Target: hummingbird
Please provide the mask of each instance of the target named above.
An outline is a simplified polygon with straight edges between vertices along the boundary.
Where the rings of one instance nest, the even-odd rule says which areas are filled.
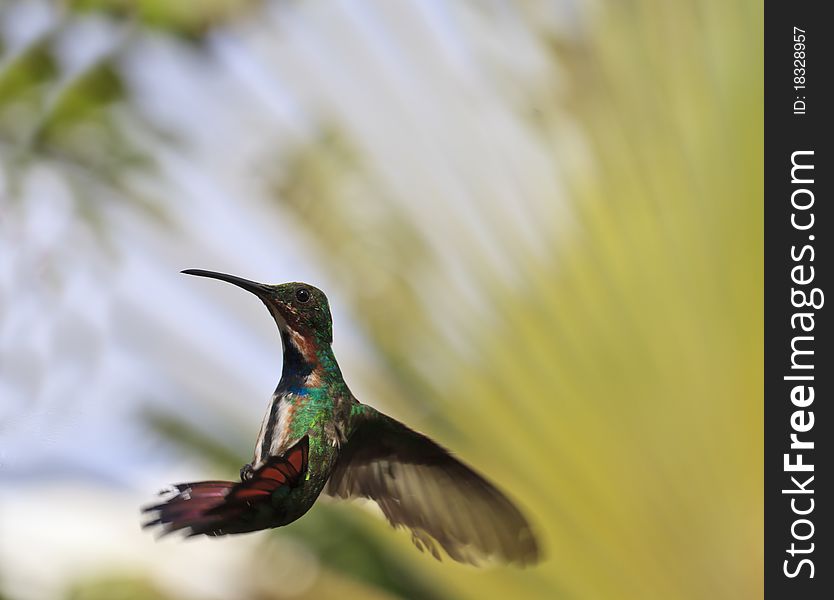
[[[164,534],[181,530],[189,536],[216,536],[244,533],[287,525],[306,514],[321,494],[344,499],[362,498],[375,502],[392,527],[410,529],[413,544],[441,561],[438,545],[455,561],[477,565],[489,560],[522,565],[536,563],[541,553],[530,523],[508,497],[485,478],[428,437],[356,399],[345,382],[332,349],[332,323],[328,300],[323,292],[310,284],[297,282],[269,285],[214,271],[190,269],[182,273],[225,281],[255,294],[268,309],[278,327],[283,347],[283,371],[259,430],[251,462],[240,469],[240,481],[203,481],[173,485],[162,502],[142,510],[152,516],[143,526],[160,526]]]

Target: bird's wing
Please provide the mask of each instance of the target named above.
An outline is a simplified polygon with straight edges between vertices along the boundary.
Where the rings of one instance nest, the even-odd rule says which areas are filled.
[[[206,481],[174,485],[174,494],[162,503],[145,508],[143,512],[156,513],[156,518],[144,524],[144,527],[162,525],[164,534],[187,528],[190,535],[220,535],[252,531],[269,526],[263,519],[268,516],[273,494],[282,488],[297,486],[307,469],[308,455],[308,439],[306,435],[282,456],[271,457],[244,482]]]
[[[522,564],[535,563],[539,557],[538,544],[527,520],[509,499],[484,478],[427,437],[410,429],[401,423],[365,405],[361,405],[361,411],[354,417],[355,427],[348,441],[342,448],[326,489],[327,494],[344,498],[361,497],[375,501],[393,527],[405,526],[411,529],[413,542],[421,549],[428,549],[435,558],[441,559],[435,541],[456,561],[477,564],[486,559]]]

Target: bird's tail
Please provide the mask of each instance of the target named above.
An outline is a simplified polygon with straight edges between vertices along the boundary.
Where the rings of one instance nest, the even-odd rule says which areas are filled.
[[[161,492],[161,494],[172,494],[162,503],[144,508],[142,512],[149,513],[157,512],[156,518],[143,524],[143,527],[162,525],[164,534],[187,528],[191,529],[189,535],[205,534],[216,535],[224,534],[223,525],[241,516],[243,506],[226,504],[226,498],[229,492],[237,484],[233,482],[221,481],[204,481],[176,485],[171,489]]]
[[[190,536],[202,534],[209,535],[219,535],[249,532],[275,525],[274,496],[283,489],[292,489],[299,485],[307,471],[309,447],[308,436],[304,436],[282,456],[273,456],[241,482],[207,481],[175,485],[170,491],[170,495],[164,502],[144,508],[144,513],[156,513],[156,518],[142,525],[146,527],[162,525],[164,534],[188,528]]]

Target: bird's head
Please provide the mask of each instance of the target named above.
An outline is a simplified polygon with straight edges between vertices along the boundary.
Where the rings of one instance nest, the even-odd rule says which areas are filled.
[[[231,275],[198,269],[189,269],[181,272],[186,274],[217,279],[237,286],[252,293],[262,300],[273,316],[285,341],[293,344],[305,358],[318,347],[329,346],[332,342],[332,321],[328,301],[324,293],[316,287],[305,283],[295,282],[272,285],[259,283]]]

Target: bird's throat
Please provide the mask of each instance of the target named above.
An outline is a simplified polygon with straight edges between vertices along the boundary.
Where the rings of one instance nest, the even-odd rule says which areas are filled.
[[[313,338],[303,335],[289,327],[281,327],[281,334],[283,349],[283,369],[280,383],[289,388],[316,388],[332,380],[341,379],[341,373],[332,351],[330,344],[323,343]]]

